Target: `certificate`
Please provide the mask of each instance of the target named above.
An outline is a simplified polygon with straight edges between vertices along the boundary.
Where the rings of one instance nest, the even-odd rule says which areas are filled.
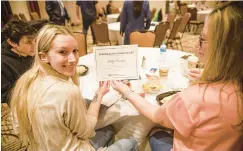
[[[115,80],[132,79],[138,79],[139,77],[138,61],[137,60],[138,54],[137,56],[138,46],[136,45],[124,45],[120,46],[114,46],[98,47],[94,47],[95,54],[96,68],[96,79],[99,81]]]

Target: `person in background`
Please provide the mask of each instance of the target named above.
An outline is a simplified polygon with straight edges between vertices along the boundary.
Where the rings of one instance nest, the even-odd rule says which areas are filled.
[[[53,1],[46,0],[45,3],[45,8],[51,22],[55,23],[53,24],[61,25],[65,25],[66,19],[69,23],[70,19],[70,18],[64,5],[62,1],[60,0],[51,0]]]
[[[96,8],[95,4],[96,6],[96,1],[77,1],[76,4],[76,11],[79,21],[80,19],[80,15],[79,8],[81,9],[83,25],[83,32],[86,36],[87,35],[89,27],[91,27],[91,29],[93,40],[93,44],[96,44],[97,43],[96,40],[94,33],[94,32],[91,26],[94,21],[96,20],[97,16]]]
[[[29,150],[78,150],[93,151],[96,149],[102,150],[100,145],[105,143],[101,141],[110,141],[112,136],[103,135],[98,142],[90,142],[90,138],[94,137],[95,133],[94,129],[96,125],[100,107],[103,96],[109,91],[110,82],[100,82],[99,90],[97,90],[93,100],[90,104],[88,109],[86,109],[86,104],[80,93],[78,78],[76,71],[76,67],[79,59],[77,42],[72,32],[66,26],[50,25],[45,25],[39,32],[36,39],[35,50],[35,60],[33,66],[19,78],[13,90],[11,100],[11,110],[16,119],[19,126],[19,131],[20,137],[24,144],[29,144]],[[117,142],[119,147],[121,144],[120,150],[133,150],[136,146],[136,141],[133,139],[126,139]],[[116,147],[115,143],[112,147],[112,148]],[[92,139],[98,141],[95,137]],[[94,147],[91,143],[96,145]]]
[[[31,66],[33,59],[34,54],[33,43],[35,36],[35,35],[37,31],[32,27],[25,22],[21,20],[10,20],[5,26],[2,33],[4,37],[5,41],[4,40],[2,44],[1,61],[1,103],[9,103],[10,93],[15,83],[20,76]]]
[[[106,15],[106,13],[104,8],[97,0],[96,2],[96,6],[95,4],[96,8],[97,16],[97,20],[99,19],[103,20],[101,19],[105,19]]]
[[[157,132],[150,137],[150,145],[153,151],[168,150],[222,150],[243,151],[243,145],[242,141],[243,137],[243,65],[243,32],[242,28],[243,24],[243,2],[237,1],[232,2],[228,2],[212,11],[205,22],[202,34],[199,40],[199,46],[201,50],[203,49],[203,56],[205,59],[205,65],[204,70],[201,76],[195,83],[184,90],[174,95],[171,100],[159,107],[153,106],[137,94],[130,90],[128,86],[119,81],[112,81],[111,86],[116,90],[122,93],[124,97],[128,99],[138,110],[142,114],[154,122],[163,126],[174,130],[174,135],[172,136],[165,131]]]
[[[106,7],[107,15],[111,14],[112,1],[110,0]]]
[[[151,20],[151,16],[149,6],[149,2],[145,0],[146,1],[125,1],[124,4],[120,20],[120,32],[123,37],[123,33],[125,33],[124,44],[130,44],[129,36],[132,31],[139,30],[145,30],[149,29]],[[144,28],[144,22],[146,19],[146,25]]]

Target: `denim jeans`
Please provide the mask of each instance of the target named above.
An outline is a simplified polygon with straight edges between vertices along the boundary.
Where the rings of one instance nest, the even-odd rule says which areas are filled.
[[[113,144],[106,149],[105,151],[138,151],[138,145],[135,139],[131,138],[129,139],[122,139]]]
[[[112,137],[113,139],[114,131],[112,127],[113,126],[108,125],[110,126],[107,126],[103,128],[96,130],[96,134],[92,139],[91,137],[90,142],[92,145],[96,150],[101,147],[106,147],[112,144],[113,142]]]
[[[149,140],[150,146],[152,151],[170,151],[172,149],[173,145],[173,136],[165,131],[159,131],[155,133],[151,136],[150,136]]]

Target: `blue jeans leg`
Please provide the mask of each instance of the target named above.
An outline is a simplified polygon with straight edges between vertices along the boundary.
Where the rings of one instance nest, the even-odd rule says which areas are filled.
[[[128,139],[122,139],[118,141],[112,145],[108,147],[105,151],[138,151],[138,146],[136,140],[132,138]]]
[[[172,149],[173,145],[173,136],[172,136],[168,133],[165,131],[159,131],[155,133],[149,138],[149,140],[150,146],[152,151],[170,151]]]
[[[108,125],[110,126],[107,126],[103,128],[96,130],[96,134],[92,139],[91,137],[90,141],[92,145],[96,150],[101,147],[106,147],[110,145],[111,143],[112,145],[112,138],[114,134],[114,130],[113,130],[112,126]]]

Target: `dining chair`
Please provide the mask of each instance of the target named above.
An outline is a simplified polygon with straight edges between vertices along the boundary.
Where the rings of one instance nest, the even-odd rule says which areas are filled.
[[[188,12],[188,8],[187,4],[182,4],[184,5],[180,5],[180,12],[181,16],[185,16],[183,15]]]
[[[98,21],[94,21],[96,22],[93,22],[91,26],[94,32],[95,37],[97,42],[97,45],[101,45],[101,46],[109,44],[110,45],[115,45],[118,43],[116,42],[111,42],[109,38],[108,26],[107,23]]]
[[[154,8],[151,10],[151,19],[153,19],[155,14],[157,10],[158,9]]]
[[[155,33],[148,31],[133,31],[132,34],[131,32],[129,36],[130,40],[130,44],[138,44],[138,47],[152,47],[154,46],[155,38],[155,36],[156,38]]]
[[[169,29],[170,25],[170,23],[168,22],[161,22],[155,27],[155,31],[154,32],[156,36],[155,39],[154,47],[160,47],[160,46],[164,40],[168,29]]]
[[[31,12],[30,14],[32,19],[35,20],[40,20],[40,18],[37,12]]]
[[[191,15],[191,17],[189,21],[189,26],[188,27],[190,31],[190,27],[192,24],[192,28],[194,26],[196,26],[196,29],[194,30],[194,34],[196,34],[199,27],[199,26],[204,24],[204,22],[202,21],[198,21],[197,18],[197,8],[188,8],[188,11]]]
[[[78,44],[78,52],[80,57],[86,55],[87,55],[87,43],[85,34],[80,31],[73,31],[73,32]]]
[[[21,20],[26,21],[27,21],[27,20],[24,14],[23,13],[19,13],[19,15],[21,19]]]
[[[13,14],[12,18],[16,20],[19,20],[19,16],[17,14]]]
[[[167,14],[166,22],[169,22],[170,24],[170,30],[172,28],[174,21],[176,17],[176,13],[171,13]]]
[[[176,40],[176,36],[178,33],[180,25],[181,25],[182,19],[182,18],[180,17],[176,18],[176,19],[173,24],[171,31],[168,37],[166,38],[168,38],[166,43],[168,47],[170,44],[173,49],[173,44],[175,41],[175,43],[177,47],[178,50],[178,46],[176,42],[177,38]],[[180,43],[180,44],[182,48],[181,40]]]
[[[11,111],[9,107],[6,103],[2,103],[1,106],[1,150],[12,151],[23,151],[27,150],[27,147],[23,145],[22,141],[21,141],[19,136],[14,129],[13,123],[15,123],[11,113]]]
[[[187,26],[189,21],[191,17],[191,14],[189,13],[185,13],[183,17],[177,33],[175,39],[175,40],[179,40],[182,50],[183,52],[183,46],[181,44],[181,40],[183,37],[186,27]]]

